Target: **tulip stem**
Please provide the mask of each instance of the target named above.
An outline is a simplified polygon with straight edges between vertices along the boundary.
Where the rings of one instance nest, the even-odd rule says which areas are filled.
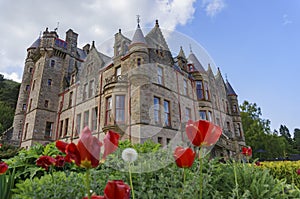
[[[87,169],[86,172],[86,177],[85,175],[86,179],[85,178],[86,182],[86,186],[88,197],[88,199],[91,199],[91,196],[90,189],[91,191],[90,186],[90,169]]]
[[[186,179],[186,168],[183,168],[183,189],[185,187]]]
[[[131,167],[131,163],[128,164],[129,171],[130,185],[132,192],[132,198],[134,199],[135,198],[134,194],[134,190],[132,180]]]
[[[202,196],[203,192],[202,194],[203,188],[203,172],[202,174],[203,170],[203,161],[201,157],[200,156],[199,154],[200,171],[200,188],[199,199],[202,199]]]

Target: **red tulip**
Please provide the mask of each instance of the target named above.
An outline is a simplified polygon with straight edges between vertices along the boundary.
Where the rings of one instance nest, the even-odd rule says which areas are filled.
[[[107,199],[129,199],[130,197],[130,189],[129,185],[125,184],[122,180],[114,180],[112,181],[108,181],[108,182],[104,190],[104,198]]]
[[[75,161],[76,165],[79,166],[86,168],[96,167],[99,165],[100,153],[100,149],[102,145],[102,144],[96,137],[92,136],[92,134],[89,128],[85,127],[81,133],[80,138],[77,145],[73,143],[68,144],[66,148],[66,153],[71,159]]]
[[[58,140],[57,142],[56,140],[56,146],[61,152],[66,153],[66,148],[68,144],[68,143]]]
[[[261,166],[262,164],[258,161],[256,161],[255,164],[257,166]]]
[[[2,147],[2,143],[0,143],[0,150]]]
[[[8,165],[4,162],[0,162],[0,175],[4,174],[8,169]]]
[[[104,143],[104,153],[102,157],[102,161],[104,161],[108,155],[114,152],[118,147],[118,142],[120,135],[117,133],[113,131],[109,130],[106,134],[103,141]]]
[[[246,156],[252,156],[252,148],[250,147],[242,147],[242,154]]]
[[[300,175],[300,169],[297,170],[297,175]]]
[[[215,144],[218,140],[222,133],[222,129],[218,126],[217,126],[210,122],[205,120],[201,120],[194,122],[191,120],[189,120],[186,126],[186,133],[188,138],[192,143],[195,146],[210,146]]]
[[[61,156],[62,155],[57,155],[55,158],[56,162],[55,160],[55,166],[58,167],[63,167],[66,161],[65,162],[65,157]]]
[[[191,167],[194,161],[196,153],[190,148],[177,147],[174,152],[174,156],[177,166],[181,168],[187,168]]]
[[[39,166],[40,166],[46,170],[48,170],[48,167],[52,165],[55,165],[56,161],[53,157],[47,156],[42,156],[38,158],[36,162],[36,165]]]

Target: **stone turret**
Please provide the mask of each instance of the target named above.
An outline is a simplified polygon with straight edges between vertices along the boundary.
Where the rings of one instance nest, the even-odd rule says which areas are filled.
[[[183,70],[187,71],[187,60],[184,52],[182,48],[182,47],[181,45],[180,50],[178,56],[175,58],[177,58],[177,62],[180,68]]]
[[[13,143],[19,144],[20,140],[22,136],[22,131],[24,127],[24,121],[27,109],[28,104],[28,100],[30,93],[31,89],[32,77],[34,73],[35,69],[35,61],[39,56],[39,48],[41,44],[41,38],[39,37],[38,39],[34,41],[32,45],[27,49],[27,56],[25,60],[25,64],[23,72],[22,83],[20,87],[17,105],[16,107],[14,120],[13,123],[13,127],[14,127],[13,131],[12,140],[16,142]]]
[[[243,144],[245,145],[245,139],[242,126],[240,113],[238,101],[237,97],[238,97],[236,93],[227,79],[226,82],[226,90],[227,94],[231,109],[231,116],[232,114],[234,128],[235,136],[238,139],[236,140],[243,142],[240,144],[244,145]]]

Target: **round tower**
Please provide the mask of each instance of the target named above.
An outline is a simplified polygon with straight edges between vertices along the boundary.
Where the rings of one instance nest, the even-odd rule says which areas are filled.
[[[38,49],[41,43],[41,38],[38,38],[27,50],[27,56],[25,60],[25,64],[23,72],[22,82],[20,87],[17,105],[16,106],[15,115],[13,123],[13,128],[14,126],[12,140],[15,143],[19,143],[20,140],[22,135],[22,131],[24,126],[24,120],[26,113],[26,112],[28,105],[28,99],[30,94],[31,88],[32,79],[35,69],[35,61],[40,55],[39,56],[39,51]]]

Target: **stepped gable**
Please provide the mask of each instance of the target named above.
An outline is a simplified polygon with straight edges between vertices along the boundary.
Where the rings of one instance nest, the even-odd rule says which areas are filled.
[[[170,50],[164,37],[160,28],[159,27],[158,20],[156,20],[156,23],[154,28],[147,34],[145,38],[150,48],[155,48],[162,47],[162,50],[169,51],[170,53]]]

